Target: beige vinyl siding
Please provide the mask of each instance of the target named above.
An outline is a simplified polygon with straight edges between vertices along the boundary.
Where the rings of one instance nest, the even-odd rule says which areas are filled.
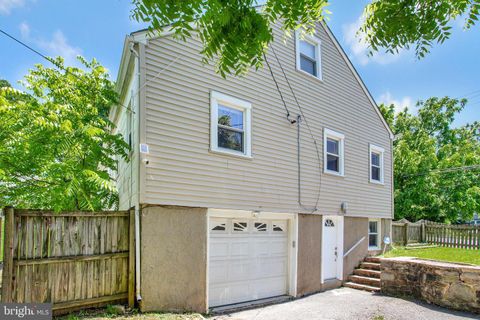
[[[149,163],[145,169],[145,204],[156,204],[284,212],[309,212],[297,204],[297,127],[286,120],[286,112],[268,69],[252,70],[247,76],[222,78],[214,72],[213,67],[201,64],[201,42],[194,40],[183,42],[164,37],[150,40],[145,48],[146,82],[146,100],[144,126],[146,143],[150,146]],[[288,39],[284,46],[281,30],[275,28],[276,41],[274,46],[317,141],[321,159],[319,164],[312,139],[303,120],[301,126],[302,203],[311,208],[315,203],[320,182],[319,214],[338,214],[342,200],[348,202],[348,215],[390,217],[392,213],[391,192],[391,150],[389,134],[368,98],[324,29],[320,25],[316,31],[322,41],[321,48],[323,82],[296,70],[295,39]],[[252,159],[244,159],[210,152],[210,91],[217,91],[252,103]],[[345,178],[323,174],[323,131],[324,127],[345,135]],[[385,185],[378,185],[369,183],[369,143],[385,148]],[[299,112],[273,53],[269,52],[268,57],[291,114],[294,119]],[[178,57],[178,60],[159,75],[157,74]]]
[[[130,122],[132,147],[129,157],[130,161],[126,161],[122,158],[118,158],[117,186],[119,197],[119,210],[126,210],[139,204],[138,191],[138,187],[139,149],[138,145],[139,119],[138,96],[136,93],[138,86],[137,78],[134,70],[135,66],[133,62],[129,69],[124,85],[127,89],[121,100],[123,106],[119,112],[119,116],[116,125],[116,129],[115,133],[120,133],[128,144],[128,122]],[[129,106],[131,100],[132,92],[134,96],[132,102],[133,113],[129,116],[128,112],[125,107]]]

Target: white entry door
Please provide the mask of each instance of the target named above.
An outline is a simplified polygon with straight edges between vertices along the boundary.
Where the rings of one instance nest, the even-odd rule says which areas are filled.
[[[209,307],[225,305],[287,294],[288,264],[288,220],[236,219],[210,218],[209,225],[209,286],[208,293]]]
[[[341,236],[342,229],[341,222],[342,222],[340,217],[330,216],[324,216],[323,221],[322,240],[323,238],[322,253],[322,268],[323,280],[335,279],[339,278],[339,273],[342,263],[338,260],[343,259],[343,242]]]

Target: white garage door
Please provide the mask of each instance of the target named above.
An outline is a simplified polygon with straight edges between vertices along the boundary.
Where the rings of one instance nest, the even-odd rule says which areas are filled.
[[[288,260],[288,225],[287,220],[232,219],[231,219],[210,218],[209,270],[209,306],[212,307],[283,295],[287,293]]]

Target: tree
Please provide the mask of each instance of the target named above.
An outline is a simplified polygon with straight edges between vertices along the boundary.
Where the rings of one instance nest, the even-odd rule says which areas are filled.
[[[417,57],[424,57],[435,42],[442,43],[451,36],[451,22],[465,14],[464,30],[469,29],[475,24],[479,17],[480,7],[480,0],[435,0],[431,1],[419,0],[375,0],[366,6],[364,14],[365,20],[360,30],[360,34],[364,35],[364,39],[369,45],[372,53],[382,48],[391,53],[397,53],[401,49],[408,49],[414,44]]]
[[[301,29],[307,33],[312,33],[315,23],[322,20],[329,12],[326,8],[329,0],[267,0],[261,8],[255,6],[256,0],[221,1],[217,0],[185,0],[181,1],[171,0],[156,1],[150,0],[133,0],[132,16],[136,21],[149,23],[149,32],[160,34],[167,25],[176,37],[184,40],[188,37],[198,36],[203,43],[204,63],[216,59],[216,70],[224,77],[228,74],[245,74],[250,67],[260,68],[269,44],[273,41],[272,24],[281,21],[283,30],[288,37],[295,30]],[[422,57],[426,54],[434,42],[442,43],[449,38],[452,20],[466,14],[465,30],[471,28],[479,18],[480,0],[435,0],[431,1],[415,0],[374,0],[365,8],[364,23],[360,29],[360,38],[367,42],[372,52],[384,49],[392,54],[401,49],[415,45],[417,56]]]
[[[1,79],[0,80],[0,88],[5,87],[11,87],[11,85],[7,80]]]
[[[458,220],[470,220],[475,212],[480,211],[480,123],[476,122],[457,128],[451,126],[456,116],[464,107],[466,100],[446,98],[432,98],[417,103],[418,115],[413,115],[406,109],[394,116],[394,105],[379,107],[389,123],[396,137],[394,147],[395,219],[406,218],[412,221],[423,219],[442,222],[454,222]]]
[[[55,59],[54,63],[66,72],[38,65],[26,75],[23,84],[27,91],[23,92],[7,86],[0,88],[0,158],[0,204],[18,207],[61,210],[99,210],[115,206],[118,198],[111,173],[116,171],[116,157],[127,157],[128,145],[121,136],[112,134],[113,124],[108,118],[109,109],[117,103],[117,95],[105,69],[95,60],[88,62],[80,57],[78,58],[88,71],[70,67],[65,67],[61,58]]]

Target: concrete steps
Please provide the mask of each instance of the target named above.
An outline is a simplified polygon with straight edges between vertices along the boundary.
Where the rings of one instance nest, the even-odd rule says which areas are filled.
[[[378,278],[374,278],[362,276],[354,275],[350,275],[349,278],[350,281],[355,283],[358,284],[362,284],[374,287],[380,287],[380,279]]]
[[[379,271],[380,269],[380,263],[364,262],[363,261],[360,265],[360,268],[364,269],[375,270]]]
[[[344,284],[344,286],[349,287],[355,289],[363,290],[371,292],[379,292],[381,289],[380,279],[381,271],[380,262],[380,258],[372,257],[366,257],[363,262],[360,263],[360,266],[353,271],[353,274],[348,277],[349,281]]]
[[[351,282],[347,282],[343,285],[346,287],[361,290],[372,292],[379,292],[381,289],[378,287],[369,286]]]
[[[354,275],[362,276],[367,277],[375,278],[380,279],[381,271],[377,270],[375,270],[356,268],[353,272]]]
[[[364,260],[364,262],[366,262],[380,264],[381,259],[378,257],[366,257]]]

